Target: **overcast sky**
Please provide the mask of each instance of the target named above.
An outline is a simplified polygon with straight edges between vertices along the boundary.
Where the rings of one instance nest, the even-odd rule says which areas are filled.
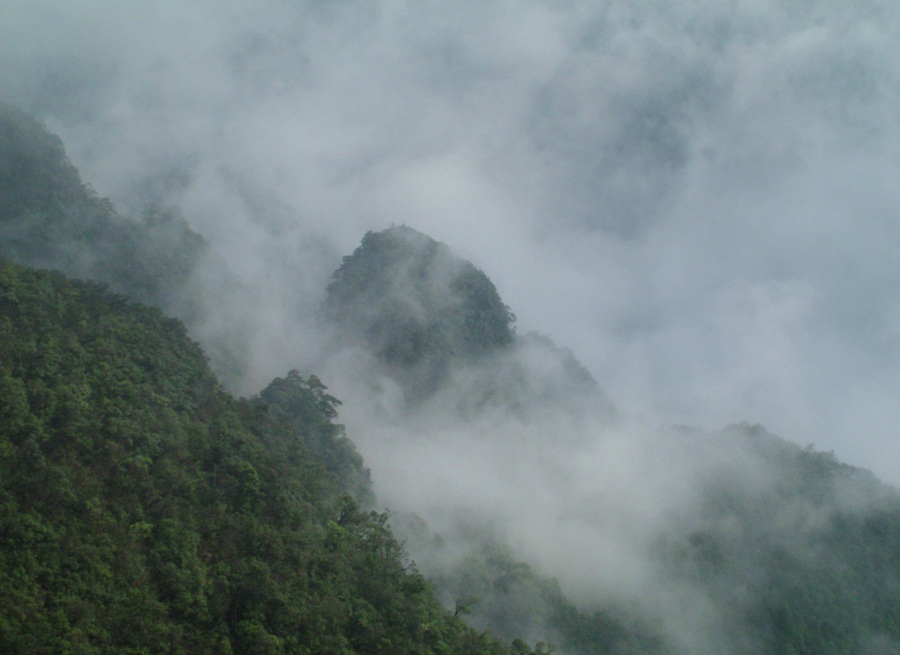
[[[0,7],[0,98],[35,112],[60,136],[86,181],[127,209],[137,198],[166,197],[228,258],[237,273],[271,291],[260,382],[279,374],[297,341],[279,308],[287,301],[314,306],[330,271],[367,231],[403,222],[443,242],[487,272],[516,314],[520,332],[539,330],[573,351],[621,409],[653,421],[716,428],[739,421],[757,422],[800,445],[811,443],[900,484],[900,51],[900,8],[894,0],[461,1],[232,1],[154,2],[4,0]]]

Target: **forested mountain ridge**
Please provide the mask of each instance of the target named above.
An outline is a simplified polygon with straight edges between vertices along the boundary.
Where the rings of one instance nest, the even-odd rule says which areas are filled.
[[[515,328],[516,317],[502,299],[491,279],[472,263],[455,255],[448,246],[404,225],[367,233],[353,253],[345,257],[332,276],[321,311],[339,336],[335,348],[354,343],[373,355],[388,375],[400,383],[412,405],[440,393],[456,396],[453,403],[457,412],[466,416],[488,405],[523,414],[552,407],[576,413],[586,406],[612,414],[614,410],[586,369],[567,350],[557,347],[548,337],[533,333],[518,335]]]
[[[515,317],[501,299],[494,285],[486,275],[469,262],[456,258],[448,247],[407,226],[397,226],[380,232],[368,232],[354,253],[344,257],[340,267],[334,272],[323,308],[329,316],[361,331],[358,336],[366,340],[386,362],[411,366],[433,352],[468,357],[484,354],[511,344],[515,335],[513,327]]]
[[[784,653],[900,653],[900,561],[897,544],[900,537],[900,495],[865,470],[839,462],[832,453],[797,446],[765,431],[760,425],[741,424],[707,436],[695,430],[676,429],[675,435],[699,441],[697,448],[708,447],[711,438],[757,461],[748,471],[744,461],[726,461],[706,476],[691,514],[674,523],[678,528],[660,536],[655,545],[662,566],[684,583],[704,589],[704,595],[716,605],[723,638],[719,639],[729,652]]]
[[[427,395],[445,382],[454,360],[471,361],[509,346],[515,340],[514,317],[487,276],[470,263],[456,258],[446,246],[406,226],[399,226],[380,232],[368,232],[353,254],[345,257],[329,283],[322,313],[342,328],[345,337],[363,344],[419,394]]]
[[[296,431],[304,436],[305,445],[319,460],[343,490],[353,496],[365,507],[374,507],[375,500],[370,473],[351,440],[347,438],[342,426],[333,422],[338,416],[337,408],[342,402],[327,393],[327,388],[314,374],[305,379],[294,369],[284,378],[275,378],[257,397],[257,402],[264,403],[272,413],[286,420]]]
[[[222,390],[205,365],[203,354],[177,321],[88,283],[70,282],[58,273],[38,272],[0,258],[0,626],[0,649],[5,653],[502,653],[506,650],[441,609],[424,579],[412,568],[387,525],[387,516],[360,510],[310,448],[302,427],[333,425],[333,402],[320,383],[292,376],[294,400],[305,398],[303,410],[273,412],[264,400],[236,400]]]
[[[711,433],[681,427],[636,431],[601,454],[625,470],[626,492],[599,479],[621,475],[601,457],[587,476],[572,478],[563,458],[591,454],[581,446],[616,438],[605,419],[613,412],[575,356],[541,336],[516,334],[513,315],[484,271],[455,257],[448,247],[406,226],[368,234],[335,272],[321,311],[338,336],[332,344],[363,349],[376,363],[376,374],[393,376],[407,392],[408,409],[381,429],[413,433],[401,448],[451,435],[465,452],[454,470],[480,494],[502,486],[504,494],[478,498],[484,506],[513,496],[514,508],[543,501],[562,487],[577,495],[561,496],[562,521],[532,513],[526,532],[564,543],[569,525],[622,547],[601,566],[644,565],[648,582],[638,595],[608,584],[576,598],[539,563],[526,563],[504,538],[502,513],[496,526],[480,524],[461,537],[403,530],[448,613],[392,534],[386,515],[366,511],[373,501],[372,481],[360,455],[336,420],[340,402],[315,375],[283,374],[251,399],[237,400],[222,389],[182,324],[132,300],[136,297],[165,306],[181,293],[205,245],[172,211],[137,222],[124,218],[83,184],[57,138],[19,110],[3,107],[0,111],[0,252],[28,263],[105,281],[126,295],[0,260],[0,652],[501,653],[509,651],[459,618],[508,642],[521,635],[554,642],[562,654],[900,654],[900,499],[869,473],[746,424]],[[593,409],[603,418],[574,440],[555,420]],[[474,467],[494,451],[501,467]],[[443,497],[448,513],[463,514],[453,497]],[[647,520],[646,505],[663,516]],[[510,651],[531,652],[520,640]],[[369,381],[361,367],[349,373]],[[641,457],[659,461],[642,469]],[[633,527],[640,538],[620,535]]]
[[[136,300],[165,307],[185,302],[186,284],[206,248],[205,242],[174,210],[148,205],[137,220],[121,216],[108,199],[99,197],[93,189],[82,181],[78,171],[67,158],[62,141],[33,117],[14,107],[0,103],[0,253],[31,266],[57,269],[72,277],[98,280]]]
[[[838,462],[833,454],[800,447],[771,434],[756,425],[741,424],[710,434],[684,428],[671,428],[659,443],[676,467],[683,456],[704,463],[691,487],[691,503],[672,503],[647,543],[626,539],[624,543],[648,550],[638,559],[651,571],[654,583],[647,596],[631,597],[621,593],[604,594],[604,600],[575,602],[537,569],[514,557],[509,548],[482,530],[445,543],[415,524],[403,531],[424,569],[430,572],[445,601],[468,598],[471,622],[501,636],[524,633],[530,627],[558,646],[560,652],[584,655],[594,653],[686,655],[696,653],[779,655],[786,653],[894,655],[900,652],[900,495],[867,471]],[[660,612],[658,606],[671,597],[677,608]]]

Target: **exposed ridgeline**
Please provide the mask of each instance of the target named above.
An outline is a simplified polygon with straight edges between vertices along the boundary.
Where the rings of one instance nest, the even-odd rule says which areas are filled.
[[[401,384],[407,400],[415,403],[428,399],[440,390],[458,395],[455,407],[469,413],[489,404],[523,411],[535,401],[547,404],[565,403],[584,396],[611,409],[588,372],[566,351],[555,346],[547,337],[531,334],[519,337],[514,328],[515,317],[486,274],[467,261],[454,256],[449,247],[409,227],[401,226],[365,234],[361,244],[333,274],[323,306],[323,314],[338,330],[340,344],[361,346],[381,364],[382,370]]]
[[[183,218],[171,211],[150,205],[139,220],[130,220],[118,214],[108,199],[101,198],[82,181],[77,170],[69,161],[60,138],[48,132],[41,123],[21,110],[0,102],[0,253],[30,266],[57,269],[70,276],[100,281],[136,300],[168,308],[184,302],[185,285],[205,249],[204,239],[190,230]]]
[[[336,435],[334,400],[317,381],[292,375],[267,390],[278,410],[263,400],[237,400],[223,391],[181,324],[159,312],[104,292],[96,284],[71,282],[57,273],[30,270],[0,257],[0,653],[255,653],[385,653],[504,653],[508,650],[441,609],[424,579],[414,570],[388,528],[386,515],[362,511],[318,454],[328,442],[310,431]]]

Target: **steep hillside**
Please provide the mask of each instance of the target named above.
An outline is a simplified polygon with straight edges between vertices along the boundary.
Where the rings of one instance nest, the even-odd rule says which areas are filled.
[[[371,354],[380,364],[373,377],[389,376],[404,388],[410,411],[382,419],[385,437],[375,446],[412,465],[461,477],[477,488],[491,486],[471,468],[507,480],[510,468],[525,470],[519,501],[506,501],[505,489],[465,502],[431,485],[428,474],[408,477],[419,490],[429,489],[434,501],[399,503],[439,519],[454,514],[449,532],[434,536],[422,522],[412,519],[403,529],[412,551],[435,582],[445,604],[465,612],[473,624],[508,638],[518,634],[548,637],[565,653],[798,653],[897,652],[900,641],[900,566],[895,545],[900,533],[900,497],[867,472],[838,462],[832,455],[798,447],[755,426],[741,425],[714,433],[684,428],[624,428],[603,419],[614,412],[575,357],[546,338],[512,333],[512,316],[488,278],[435,241],[405,226],[367,235],[334,275],[323,309],[343,340]],[[580,595],[589,597],[574,603],[545,572],[560,568],[548,563],[533,567],[515,556],[499,523],[518,520],[490,506],[504,501],[520,508],[528,500],[551,508],[540,524],[520,527],[520,533],[561,529],[558,539],[590,532],[598,549],[612,542],[647,579],[642,589],[626,593],[598,582]],[[478,277],[480,293],[468,297],[457,292],[459,270]],[[597,447],[603,455],[595,462],[611,481],[577,470],[580,457],[596,457]],[[621,472],[606,466],[604,459],[619,460],[624,452],[647,461],[622,461]],[[484,330],[466,330],[466,319],[485,316]],[[483,419],[484,409],[499,409],[510,420]],[[625,493],[619,475],[629,492],[613,506],[603,495]],[[390,459],[380,455],[381,475],[394,470]],[[470,345],[469,334],[503,335],[479,340]],[[362,396],[381,393],[376,382]],[[465,484],[445,486],[464,495]],[[613,534],[607,524],[620,525],[623,534]],[[408,459],[403,451],[413,447],[418,457]],[[596,420],[572,421],[580,412]],[[558,490],[576,486],[571,498]],[[625,430],[624,441],[616,441],[615,431]],[[554,485],[539,476],[558,476]],[[599,566],[616,569],[615,560]],[[493,308],[480,314],[471,307]],[[352,372],[365,377],[364,366]]]
[[[293,377],[294,412],[272,411],[265,401],[238,401],[223,391],[207,368],[200,347],[188,339],[180,323],[91,284],[70,282],[59,274],[29,270],[0,259],[0,629],[0,651],[7,653],[503,653],[504,649],[440,609],[424,579],[411,566],[387,525],[387,516],[361,511],[355,501],[339,492],[340,481],[316,453],[322,449],[320,432],[334,433],[335,402],[315,380]]]
[[[11,106],[0,103],[0,253],[32,266],[57,269],[70,276],[102,281],[116,291],[143,302],[164,306],[184,301],[185,285],[205,249],[205,242],[173,211],[149,205],[138,221],[120,216],[108,200],[100,197],[82,181],[77,170],[68,160],[62,141],[31,116]]]
[[[678,528],[658,537],[656,553],[667,576],[700,590],[717,609],[721,643],[729,652],[837,654],[846,653],[900,653],[900,495],[866,471],[837,461],[833,454],[800,447],[772,435],[759,426],[743,424],[709,436],[690,430],[675,430],[675,435],[698,442],[696,448],[705,448],[713,438],[737,455],[753,458],[749,461],[735,458],[705,473],[696,504],[675,522]]]
[[[629,484],[637,512],[620,524],[622,531],[637,531],[641,537],[610,533],[602,524],[614,520],[615,508],[604,507],[604,497],[566,506],[565,522],[577,524],[576,533],[550,514],[532,528],[539,542],[557,541],[586,530],[595,536],[590,541],[574,540],[561,549],[583,564],[591,560],[610,570],[625,570],[624,579],[638,576],[627,569],[643,569],[644,585],[628,590],[599,582],[569,585],[566,592],[545,571],[560,567],[558,562],[524,561],[503,540],[503,531],[470,521],[461,531],[434,535],[415,518],[400,526],[410,548],[447,605],[462,603],[471,623],[499,636],[542,635],[567,655],[587,655],[596,653],[693,655],[703,653],[774,655],[801,653],[812,655],[854,653],[889,655],[900,653],[900,562],[900,495],[863,470],[838,462],[833,455],[799,447],[770,434],[758,426],[741,425],[713,434],[684,429],[661,430],[657,445],[681,478],[685,459],[694,461],[694,480],[682,480],[669,493],[690,492],[688,502],[653,497],[652,489],[657,481],[645,476]],[[618,540],[624,550],[606,561],[583,552],[585,548],[606,552]],[[661,515],[651,524],[641,504],[659,504]],[[582,568],[577,574],[586,581],[602,579],[594,569]]]
[[[258,402],[265,404],[271,413],[287,421],[293,429],[304,436],[305,445],[334,478],[344,492],[350,494],[366,507],[374,506],[375,501],[370,474],[352,441],[348,439],[342,426],[334,423],[340,401],[326,392],[327,388],[314,374],[305,379],[294,369],[284,378],[276,378],[257,397]]]

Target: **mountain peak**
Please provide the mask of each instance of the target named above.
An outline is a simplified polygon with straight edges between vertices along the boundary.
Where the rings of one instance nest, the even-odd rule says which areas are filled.
[[[395,226],[383,231],[367,233],[358,248],[344,260],[332,277],[322,309],[349,339],[368,347],[383,363],[402,368],[422,368],[435,383],[452,357],[471,360],[506,347],[514,342],[514,316],[503,302],[491,280],[470,262],[456,257],[447,246],[407,226]]]

